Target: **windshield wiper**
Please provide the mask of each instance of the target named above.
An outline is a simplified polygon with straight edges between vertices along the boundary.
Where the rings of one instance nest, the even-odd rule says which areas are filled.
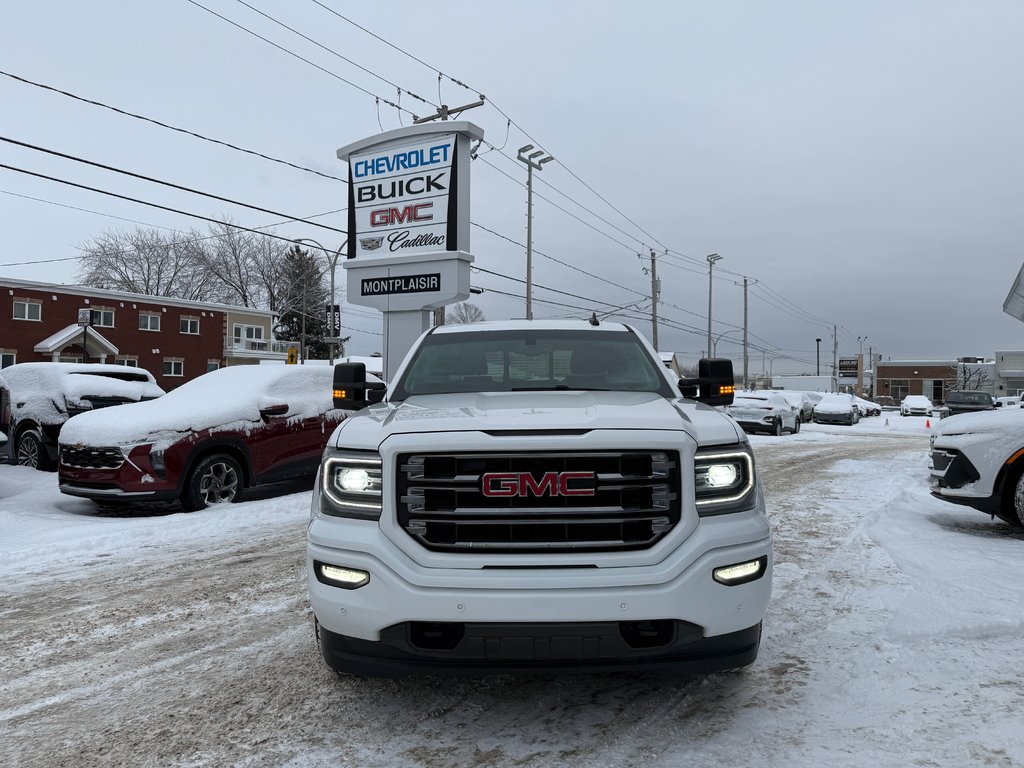
[[[558,384],[553,386],[523,387],[514,387],[509,390],[513,392],[530,391],[611,391],[606,388],[583,387],[571,386],[564,384]]]

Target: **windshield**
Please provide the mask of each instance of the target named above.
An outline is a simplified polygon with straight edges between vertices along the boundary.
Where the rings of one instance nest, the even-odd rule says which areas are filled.
[[[984,392],[951,392],[946,401],[952,403],[977,404],[982,404],[989,405],[993,402],[990,395]]]
[[[519,330],[432,334],[426,337],[396,386],[390,399],[401,400],[413,395],[452,393],[552,390],[600,390],[656,392],[665,396],[675,395],[652,359],[635,335],[627,331],[600,331],[560,329]]]

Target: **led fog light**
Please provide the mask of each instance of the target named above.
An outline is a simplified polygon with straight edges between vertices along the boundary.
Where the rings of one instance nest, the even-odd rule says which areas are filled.
[[[755,560],[717,568],[713,570],[713,579],[720,584],[731,586],[747,583],[755,580],[761,577],[765,571],[767,563],[767,557],[763,556]]]
[[[371,575],[366,571],[331,565],[315,561],[314,570],[318,581],[327,585],[348,589],[356,589],[368,584]]]

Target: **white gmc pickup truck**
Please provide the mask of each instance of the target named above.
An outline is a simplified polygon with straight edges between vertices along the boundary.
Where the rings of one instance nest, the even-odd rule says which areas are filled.
[[[307,572],[317,640],[325,662],[338,671],[367,676],[395,676],[418,672],[480,674],[526,671],[647,669],[659,666],[699,673],[748,665],[755,660],[771,589],[772,539],[751,449],[742,428],[713,406],[732,402],[732,366],[728,360],[702,360],[698,379],[675,380],[643,337],[629,326],[609,323],[510,321],[433,328],[418,339],[384,394],[357,363],[337,366],[334,397],[338,408],[366,407],[338,427],[324,452],[308,528]]]

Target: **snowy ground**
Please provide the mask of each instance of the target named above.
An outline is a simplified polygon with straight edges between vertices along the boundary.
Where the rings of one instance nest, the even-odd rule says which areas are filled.
[[[154,765],[551,766],[637,765],[898,766],[1024,766],[1024,669],[1024,531],[928,496],[926,420],[889,413],[850,427],[805,426],[798,436],[752,437],[776,535],[776,581],[759,660],[746,670],[695,678],[637,675],[386,681],[338,679],[320,663],[313,642],[301,566],[309,492],[259,498],[225,509],[188,514],[170,510],[139,516],[98,514],[93,504],[57,494],[54,475],[0,465],[0,766]]]

